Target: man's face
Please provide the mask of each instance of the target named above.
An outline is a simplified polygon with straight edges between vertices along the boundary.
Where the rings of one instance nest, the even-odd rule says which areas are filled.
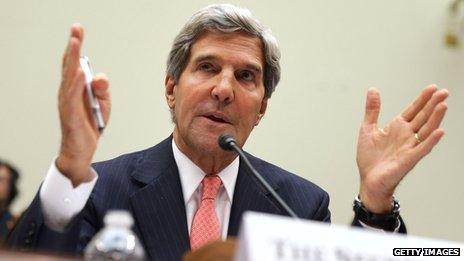
[[[265,113],[267,101],[264,97],[263,71],[264,62],[260,39],[245,34],[237,32],[233,33],[205,32],[195,43],[191,49],[189,60],[177,83],[170,77],[166,77],[166,95],[168,104],[175,114],[176,124],[174,135],[177,144],[181,150],[191,150],[202,153],[213,153],[221,151],[216,141],[220,135],[225,133],[233,135],[239,145],[243,146],[251,131]]]

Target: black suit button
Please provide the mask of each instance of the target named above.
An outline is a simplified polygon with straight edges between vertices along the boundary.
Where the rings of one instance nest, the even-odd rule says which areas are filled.
[[[28,233],[28,236],[33,236],[35,232],[34,230],[30,230]]]
[[[28,238],[23,242],[27,245],[30,245],[32,242],[33,241],[29,238]]]

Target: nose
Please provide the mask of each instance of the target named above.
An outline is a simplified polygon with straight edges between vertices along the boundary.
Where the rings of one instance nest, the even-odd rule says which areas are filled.
[[[235,77],[233,72],[222,72],[222,73],[218,75],[218,80],[217,82],[211,91],[211,94],[213,98],[217,100],[221,103],[227,103],[225,104],[232,102],[234,99],[234,91]]]

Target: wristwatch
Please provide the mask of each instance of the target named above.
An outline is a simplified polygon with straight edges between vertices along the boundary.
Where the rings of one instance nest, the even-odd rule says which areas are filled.
[[[367,225],[376,227],[388,231],[394,231],[398,226],[399,224],[400,202],[393,197],[392,205],[392,209],[390,213],[384,214],[378,214],[370,212],[364,205],[359,198],[359,194],[355,199],[353,203],[353,209],[355,213],[355,219],[360,221]]]

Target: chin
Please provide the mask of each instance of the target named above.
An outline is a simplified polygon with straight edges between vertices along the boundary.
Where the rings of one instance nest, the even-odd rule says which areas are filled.
[[[193,142],[195,147],[199,149],[202,153],[211,153],[215,154],[223,152],[218,143],[218,139],[220,135],[221,134],[204,133],[192,138],[195,140]]]
[[[218,142],[218,138],[222,133],[220,134],[203,129],[201,130],[193,128],[185,133],[185,135],[181,135],[184,142],[191,150],[196,151],[202,154],[216,154],[224,151],[219,147]]]

